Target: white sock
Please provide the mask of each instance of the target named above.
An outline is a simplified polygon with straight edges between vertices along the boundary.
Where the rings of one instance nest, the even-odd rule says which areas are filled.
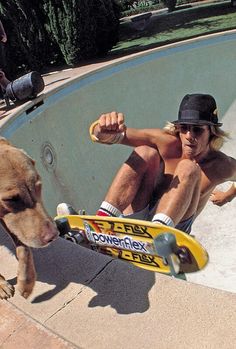
[[[122,215],[122,213],[118,210],[120,209],[118,209],[111,204],[105,201],[103,201],[99,209],[99,212],[101,212],[101,211],[106,214],[112,216],[118,217]]]
[[[168,216],[162,213],[158,213],[153,216],[152,221],[152,222],[156,223],[155,222],[166,225],[172,227],[174,227],[174,223],[172,219]]]

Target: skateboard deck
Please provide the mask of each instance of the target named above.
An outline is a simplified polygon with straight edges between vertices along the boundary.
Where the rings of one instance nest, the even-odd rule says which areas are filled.
[[[139,267],[152,271],[175,275],[181,272],[186,273],[201,270],[208,263],[208,254],[201,244],[194,238],[179,230],[163,225],[145,221],[132,219],[84,215],[64,215],[54,217],[61,236],[76,243],[92,249],[96,251],[131,263]]]

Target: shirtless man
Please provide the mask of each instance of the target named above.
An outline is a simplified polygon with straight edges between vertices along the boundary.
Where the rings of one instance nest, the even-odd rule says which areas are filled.
[[[163,129],[142,129],[126,128],[124,121],[124,117],[122,113],[113,112],[101,115],[99,119],[90,126],[90,134],[93,141],[101,143],[112,144],[117,143],[129,146],[136,147],[117,173],[109,190],[96,215],[128,216],[133,218],[149,220],[175,227],[190,234],[193,221],[205,206],[211,194],[216,186],[226,181],[236,181],[236,160],[219,151],[227,134],[219,127],[223,125],[218,122],[216,102],[212,96],[203,94],[192,94],[184,97],[180,105],[178,119],[169,124]],[[236,196],[236,190],[232,195]]]

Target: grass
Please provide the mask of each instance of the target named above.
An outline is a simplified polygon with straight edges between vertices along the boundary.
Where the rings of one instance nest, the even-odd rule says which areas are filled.
[[[195,37],[202,35],[223,31],[231,29],[236,29],[236,8],[232,7],[228,1],[223,3],[215,3],[207,5],[203,5],[195,7],[191,7],[175,11],[171,13],[157,14],[153,15],[149,24],[146,29],[142,31],[138,31],[132,28],[130,21],[125,21],[120,24],[120,40],[116,46],[112,50],[110,54],[113,55],[120,55],[133,53],[160,46],[178,41]]]

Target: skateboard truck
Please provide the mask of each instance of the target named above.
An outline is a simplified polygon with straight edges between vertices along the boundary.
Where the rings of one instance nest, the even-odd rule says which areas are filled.
[[[83,242],[84,240],[83,234],[76,230],[76,231],[71,230],[71,228],[68,220],[66,217],[62,217],[60,218],[55,220],[56,225],[59,232],[59,235],[65,239],[77,244],[79,244]]]
[[[163,258],[165,265],[167,261],[167,263],[170,267],[170,269],[171,275],[175,276],[179,274],[180,268],[180,260],[177,254],[178,248],[178,247],[175,236],[173,234],[169,233],[164,233],[157,236],[154,240],[154,244],[158,255]]]

